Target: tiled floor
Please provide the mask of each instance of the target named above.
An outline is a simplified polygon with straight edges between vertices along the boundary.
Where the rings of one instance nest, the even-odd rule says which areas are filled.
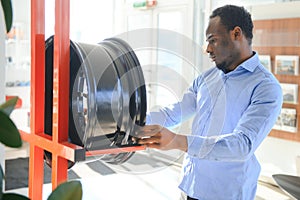
[[[161,159],[163,156],[155,156],[152,151],[150,156],[145,152],[138,152],[127,162],[121,166],[109,165],[101,163],[93,162],[95,164],[85,163],[78,163],[71,168],[79,177],[83,177],[80,179],[83,189],[83,200],[117,200],[121,199],[128,200],[179,200],[181,193],[177,186],[180,179],[180,165],[175,160]],[[263,182],[259,182],[256,200],[291,200],[292,198],[288,196],[277,187],[273,185]],[[44,184],[43,199],[46,199],[51,192],[51,184]],[[20,189],[8,191],[28,195],[28,188],[22,188]]]
[[[295,198],[293,198],[284,192],[279,188],[278,187],[268,183],[262,182],[260,180],[258,187],[257,193],[256,195],[256,199],[254,200],[292,200]]]
[[[174,169],[165,169],[158,172],[143,175],[121,174],[114,174],[106,176],[92,175],[91,171],[88,176],[84,178],[80,179],[82,184],[83,190],[83,200],[115,200],[119,199],[130,200],[168,200],[179,199],[180,192],[177,188],[177,171]],[[44,184],[43,199],[47,199],[47,197],[51,191],[51,184]],[[15,192],[27,195],[28,191],[27,187],[21,189],[9,191],[11,192]],[[81,169],[86,168],[81,166]],[[173,181],[169,178],[172,177]]]

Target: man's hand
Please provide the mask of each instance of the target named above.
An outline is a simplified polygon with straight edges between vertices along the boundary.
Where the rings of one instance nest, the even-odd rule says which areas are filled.
[[[144,145],[150,148],[154,148],[163,150],[178,149],[184,151],[188,150],[187,149],[187,140],[186,136],[177,134],[159,125],[148,125],[141,127],[137,132],[138,142],[139,144]]]

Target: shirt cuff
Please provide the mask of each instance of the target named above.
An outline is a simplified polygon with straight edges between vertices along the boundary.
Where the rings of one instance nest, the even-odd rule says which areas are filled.
[[[192,135],[188,135],[187,138],[188,148],[187,152],[189,156],[195,157],[199,157],[200,150],[202,146],[203,142],[203,138],[199,137],[196,137]]]

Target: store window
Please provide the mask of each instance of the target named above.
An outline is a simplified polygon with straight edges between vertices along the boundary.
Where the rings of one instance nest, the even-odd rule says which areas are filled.
[[[144,72],[147,90],[147,100],[148,110],[156,109],[158,107],[166,106],[179,100],[182,94],[194,77],[195,72],[193,67],[186,67],[188,64],[183,57],[186,50],[183,47],[184,39],[188,38],[192,41],[193,11],[193,1],[189,0],[183,1],[179,1],[175,0],[171,1],[159,1],[154,8],[146,9],[142,9],[134,7],[133,4],[137,1],[127,0],[123,8],[125,11],[123,16],[127,16],[123,19],[124,24],[125,24],[123,32],[129,31],[130,32],[141,29],[153,29],[152,32],[145,40],[149,41],[149,48],[145,47],[135,50]],[[173,43],[170,45],[170,37],[175,38]],[[175,53],[173,49],[180,50]]]
[[[79,0],[70,0],[70,38],[76,42],[89,43],[94,44],[99,42],[106,38],[113,36],[114,14],[114,1],[100,0],[87,0],[83,1]],[[47,38],[54,34],[54,25],[55,20],[54,16],[55,4],[54,6],[55,1],[51,0],[45,0],[45,7],[47,8],[45,12],[46,23],[45,32],[46,38]]]

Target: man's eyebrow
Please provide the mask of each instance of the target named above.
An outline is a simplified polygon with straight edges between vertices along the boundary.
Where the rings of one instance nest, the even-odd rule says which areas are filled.
[[[206,40],[207,41],[214,36],[213,34],[209,34]]]

